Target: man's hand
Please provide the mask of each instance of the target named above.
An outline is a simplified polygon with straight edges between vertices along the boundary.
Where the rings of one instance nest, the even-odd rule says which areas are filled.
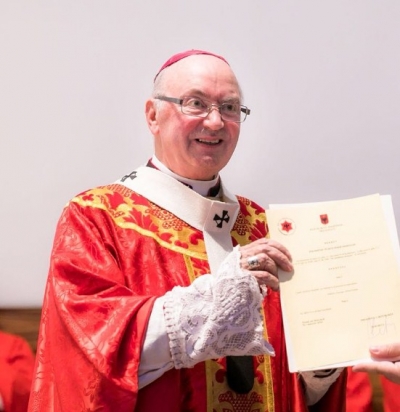
[[[168,335],[172,360],[176,369],[192,367],[200,361],[228,356],[255,356],[265,354],[275,356],[275,351],[266,339],[261,311],[263,298],[260,292],[260,287],[255,278],[248,270],[244,270],[239,267],[240,261],[239,247],[235,247],[233,251],[222,262],[217,273],[200,275],[187,287],[176,286],[164,295],[163,305],[166,330]]]
[[[278,272],[278,268],[288,272],[292,271],[293,267],[291,263],[291,256],[288,250],[281,244],[273,240],[262,238],[264,239],[259,239],[247,245],[240,247],[241,258],[240,263],[241,269],[250,270],[260,286],[265,285],[274,290],[279,290],[279,281],[277,276]],[[252,257],[255,262],[252,264]]]
[[[371,355],[374,359],[374,361],[370,363],[364,363],[353,366],[353,372],[375,372],[384,375],[386,378],[395,383],[400,384],[400,342],[392,344],[384,345],[370,348]]]

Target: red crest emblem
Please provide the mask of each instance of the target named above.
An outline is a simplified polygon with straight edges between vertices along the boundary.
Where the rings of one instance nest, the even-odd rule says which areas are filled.
[[[278,229],[282,234],[287,235],[292,235],[296,228],[295,222],[293,220],[286,218],[285,218],[281,220],[278,225]]]
[[[320,219],[322,224],[328,224],[329,222],[328,215],[326,214],[322,214],[321,216],[320,214]]]

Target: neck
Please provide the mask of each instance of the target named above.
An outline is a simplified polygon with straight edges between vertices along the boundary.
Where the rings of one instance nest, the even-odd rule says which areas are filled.
[[[153,166],[164,173],[173,177],[183,183],[191,187],[195,191],[199,194],[203,196],[210,196],[210,190],[212,191],[213,188],[218,187],[217,191],[219,191],[219,183],[220,179],[218,174],[213,180],[204,181],[189,179],[185,177],[179,175],[173,172],[168,168],[154,155],[153,155],[150,161]]]

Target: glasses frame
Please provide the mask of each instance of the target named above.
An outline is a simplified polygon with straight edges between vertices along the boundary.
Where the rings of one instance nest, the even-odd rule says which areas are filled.
[[[211,104],[207,106],[207,112],[204,113],[204,115],[198,115],[185,113],[183,110],[183,103],[185,98],[192,97],[190,96],[186,96],[183,98],[179,98],[169,97],[161,95],[154,98],[156,99],[169,102],[180,105],[182,114],[189,116],[197,117],[201,118],[205,118],[209,115],[213,108],[213,106],[217,108],[220,114],[223,121],[238,123],[243,123],[246,119],[248,115],[250,115],[251,110],[246,106],[240,104],[240,111],[245,114],[243,120],[236,121],[234,120],[229,120],[225,119],[221,113],[220,108],[224,105]]]

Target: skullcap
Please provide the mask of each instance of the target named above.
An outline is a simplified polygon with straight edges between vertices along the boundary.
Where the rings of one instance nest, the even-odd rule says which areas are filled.
[[[160,72],[164,70],[164,69],[185,58],[194,55],[208,55],[216,57],[222,60],[229,65],[229,64],[226,60],[226,59],[219,55],[207,51],[192,49],[182,52],[178,53],[169,58],[161,67],[154,79],[154,81],[155,81]]]

